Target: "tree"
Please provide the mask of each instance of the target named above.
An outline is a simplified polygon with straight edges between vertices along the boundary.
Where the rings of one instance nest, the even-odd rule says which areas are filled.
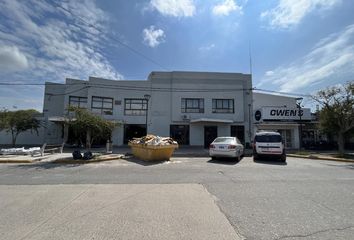
[[[30,130],[32,134],[33,130],[34,131],[38,134],[38,129],[40,126],[40,121],[34,117],[39,114],[39,112],[33,109],[28,109],[30,110],[7,111],[7,110],[0,112],[0,130],[5,130],[6,132],[10,132],[12,136],[12,146],[15,146],[18,135],[22,133],[23,132]]]
[[[349,82],[343,86],[337,86],[325,89],[318,92],[314,99],[323,106],[320,112],[319,118],[320,122],[320,128],[326,133],[332,134],[337,136],[338,144],[338,150],[340,155],[343,156],[344,154],[344,148],[345,136],[353,131],[354,125],[354,82]]]
[[[75,136],[80,140],[80,136],[85,135],[86,137],[86,148],[91,150],[91,146],[94,140],[101,137],[103,138],[110,139],[114,128],[119,124],[102,118],[102,117],[94,114],[85,109],[70,106],[69,109],[69,113],[74,113],[74,117],[67,122],[69,126],[73,128]]]

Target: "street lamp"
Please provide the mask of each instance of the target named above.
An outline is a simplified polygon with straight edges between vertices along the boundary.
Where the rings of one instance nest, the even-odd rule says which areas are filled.
[[[298,102],[296,103],[298,110],[299,108],[299,112],[298,115],[299,113],[300,123],[300,132],[299,137],[300,135],[299,142],[300,140],[299,144],[299,148],[301,151],[302,147],[302,115],[301,104],[303,100],[303,99],[304,98],[301,97],[294,99]]]
[[[147,94],[146,95],[145,93],[144,98],[146,101],[146,119],[145,123],[146,127],[146,136],[148,133],[148,112],[149,100],[151,97],[151,95]]]
[[[251,119],[251,105],[249,102],[248,107],[248,112],[249,110],[248,115],[249,115],[248,117],[249,123],[248,123],[249,125],[249,130],[248,128],[249,135],[248,133],[249,137],[249,146],[247,147],[251,148],[251,143],[252,139],[250,138],[252,138],[251,129],[252,126],[251,125],[252,120]]]

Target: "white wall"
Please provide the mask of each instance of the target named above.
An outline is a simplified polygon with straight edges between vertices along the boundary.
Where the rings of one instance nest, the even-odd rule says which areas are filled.
[[[120,80],[109,80],[100,78],[90,77],[88,81],[72,79],[66,79],[67,85],[60,84],[56,85],[47,84],[44,102],[45,116],[62,116],[65,112],[66,107],[69,103],[69,96],[87,97],[87,105],[89,110],[91,107],[92,96],[107,97],[113,98],[113,115],[103,115],[104,118],[118,121],[124,124],[145,124],[146,116],[128,116],[124,115],[124,98],[143,98],[145,94],[152,95],[149,102],[148,121],[148,133],[164,136],[170,136],[170,124],[188,124],[190,123],[182,120],[182,115],[187,115],[181,112],[181,98],[204,98],[204,104],[205,112],[201,114],[197,113],[188,113],[191,119],[203,118],[226,119],[234,121],[236,124],[245,126],[245,140],[248,141],[248,125],[250,121],[248,118],[248,104],[252,104],[252,92],[247,94],[249,91],[238,90],[230,92],[229,89],[251,89],[252,85],[251,76],[246,74],[230,73],[175,72],[152,72],[149,76],[148,80],[139,81],[135,80],[124,81]],[[235,109],[235,114],[218,114],[212,113],[212,99],[223,99],[227,98],[234,99]],[[204,145],[204,125],[190,124],[190,145]],[[123,144],[123,134],[124,129],[122,125],[115,130],[113,134],[113,141],[115,145],[119,145]],[[218,133],[224,135],[230,135],[230,126],[226,124],[219,124]],[[51,125],[50,136],[46,133],[45,138],[57,136],[61,128],[56,125]],[[194,92],[175,92],[171,89],[190,89]],[[205,92],[197,92],[201,89],[208,89],[213,91]],[[164,90],[154,92],[151,88],[155,89],[159,88]],[[134,90],[128,88],[139,88]]]
[[[288,108],[296,108],[296,101],[294,97],[281,96],[279,95],[269,94],[254,92],[253,95],[253,109],[256,110],[261,109],[259,108],[270,106],[270,107],[275,106],[282,107],[286,106]]]

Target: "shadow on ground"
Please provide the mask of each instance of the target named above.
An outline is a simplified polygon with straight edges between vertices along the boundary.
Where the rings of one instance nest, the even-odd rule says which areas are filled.
[[[209,163],[216,164],[231,165],[235,165],[239,163],[240,161],[234,159],[226,158],[220,158],[216,159],[212,159],[206,162]]]
[[[133,156],[128,156],[130,155],[123,157],[122,159],[132,163],[138,164],[144,166],[150,166],[162,164],[166,162],[167,161],[145,161],[140,159]]]
[[[40,163],[22,164],[12,166],[9,168],[24,169],[34,169],[38,170],[42,169],[46,170],[46,169],[65,168],[71,168],[78,167],[83,164],[66,164],[60,163],[42,162],[44,163]]]
[[[254,162],[260,164],[275,165],[283,165],[283,166],[287,165],[287,162],[283,162],[279,160],[274,160],[271,159],[267,160],[254,160]]]

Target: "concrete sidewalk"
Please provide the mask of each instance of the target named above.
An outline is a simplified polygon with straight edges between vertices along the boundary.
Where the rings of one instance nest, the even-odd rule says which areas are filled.
[[[201,184],[151,184],[145,185],[123,184],[119,185],[22,185],[13,186],[7,185],[0,186],[0,224],[1,240],[20,239],[134,239],[138,240],[181,239],[206,240],[204,239],[227,240],[233,240],[242,239],[235,231],[227,219],[214,202],[214,199]]]

